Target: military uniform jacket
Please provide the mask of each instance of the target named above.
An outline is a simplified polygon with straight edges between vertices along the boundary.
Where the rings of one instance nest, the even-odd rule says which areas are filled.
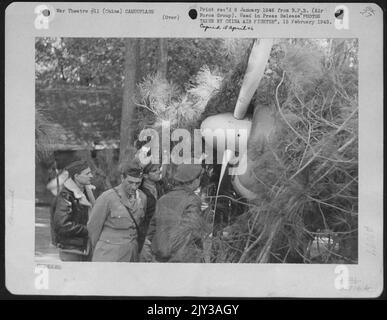
[[[93,250],[93,254],[92,261],[109,261],[113,262],[124,261],[138,261],[138,246],[137,239],[138,235],[136,226],[128,211],[123,204],[124,202],[130,208],[132,215],[139,226],[144,216],[144,209],[146,206],[146,196],[139,190],[136,191],[136,201],[134,205],[130,206],[120,186],[116,188],[118,194],[112,189],[106,191],[97,199],[90,216],[90,218],[87,226]]]
[[[199,237],[197,233],[198,222],[201,218],[201,199],[193,192],[182,187],[171,191],[160,198],[157,202],[154,216],[151,221],[147,237],[151,242],[152,251],[158,261],[173,262],[198,262],[198,247],[196,244]]]
[[[61,191],[56,200],[53,217],[54,244],[55,242],[59,248],[66,249],[74,249],[83,251],[87,249],[88,235],[87,225],[88,217],[88,212],[91,205],[82,204],[81,200],[74,196],[74,192],[65,186]]]

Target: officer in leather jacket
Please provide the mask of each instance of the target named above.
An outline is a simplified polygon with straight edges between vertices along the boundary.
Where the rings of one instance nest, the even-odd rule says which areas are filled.
[[[89,211],[92,206],[89,192],[86,192],[86,186],[90,185],[90,179],[93,177],[90,168],[86,161],[79,160],[70,164],[66,169],[69,173],[69,177],[64,183],[64,185],[57,198],[55,208],[53,219],[54,242],[56,242],[59,249],[59,253],[61,261],[86,261],[89,259],[88,254],[88,231],[86,226],[88,221]]]

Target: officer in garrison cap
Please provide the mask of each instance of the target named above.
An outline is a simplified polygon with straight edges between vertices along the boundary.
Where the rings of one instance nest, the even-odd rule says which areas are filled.
[[[139,261],[138,242],[139,231],[139,226],[144,218],[146,203],[146,197],[144,193],[138,189],[141,184],[143,177],[143,170],[137,161],[132,160],[121,165],[121,184],[114,188],[107,190],[98,197],[94,206],[87,226],[93,251],[92,261],[107,262],[135,262]]]
[[[163,196],[157,201],[155,213],[150,224],[149,231],[144,246],[144,250],[149,250],[157,262],[200,262],[200,255],[202,248],[201,242],[197,227],[201,218],[201,199],[194,192],[200,185],[201,176],[203,171],[201,165],[182,164],[177,167],[174,175],[175,185],[173,189]]]

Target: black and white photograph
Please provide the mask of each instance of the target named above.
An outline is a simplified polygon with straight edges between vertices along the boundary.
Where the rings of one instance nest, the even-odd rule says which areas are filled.
[[[383,292],[383,27],[383,12],[376,4],[356,3],[82,3],[12,3],[5,11],[5,259],[6,289],[13,295],[94,296],[116,297],[375,298]],[[162,315],[154,304],[146,315]]]
[[[254,263],[357,264],[358,258],[358,39],[230,39],[36,38],[36,169],[35,254],[38,261],[154,262],[227,263]],[[175,149],[191,153],[194,142],[193,129],[210,130],[202,135],[204,159],[200,162],[187,161],[179,165],[172,157],[141,163],[138,154],[144,151],[145,142],[140,140],[141,131],[151,128],[162,135],[167,122],[170,133],[185,128],[187,135],[169,144],[171,153]],[[216,132],[232,128],[246,129],[244,150],[230,147],[235,141],[222,144]],[[233,176],[226,167],[247,157],[247,167]],[[205,150],[214,151],[211,161],[207,161]],[[226,140],[235,138],[226,134]]]

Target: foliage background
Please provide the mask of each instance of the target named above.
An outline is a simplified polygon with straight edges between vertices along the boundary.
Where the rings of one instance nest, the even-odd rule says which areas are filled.
[[[257,178],[256,191],[259,196],[248,204],[231,190],[223,190],[222,200],[218,199],[218,208],[215,232],[209,243],[201,253],[205,261],[218,262],[357,263],[358,181],[357,163],[358,155],[358,59],[358,44],[356,39],[276,39],[262,80],[250,104],[249,113],[258,107],[267,106],[276,116],[276,130],[269,140],[256,147],[254,172]],[[74,149],[87,145],[115,146],[119,138],[123,90],[124,38],[36,38],[36,134],[38,162],[49,162],[52,149],[45,146],[60,146],[60,141]],[[168,65],[166,79],[158,76],[158,39],[141,39],[137,94],[133,97],[137,103],[136,118],[136,133],[147,127],[159,128],[161,120],[174,119],[173,126],[193,129],[199,127],[200,121],[210,115],[234,110],[253,39],[167,39]],[[102,191],[116,180],[117,155],[112,151],[93,157]],[[206,221],[193,221],[190,227],[208,244],[211,225]],[[207,166],[209,185],[217,185],[219,168]],[[214,191],[206,191],[209,208],[214,205]],[[188,231],[177,230],[177,235]]]
[[[49,115],[51,120],[60,124],[83,140],[98,142],[102,140],[119,139],[119,133],[121,116],[123,81],[124,39],[118,38],[37,38],[35,46],[36,52],[36,107]],[[167,39],[168,59],[167,80],[174,84],[178,93],[184,92],[189,84],[189,80],[205,65],[223,72],[229,68],[232,59],[224,54],[225,45],[223,39]],[[141,39],[138,82],[156,73],[158,66],[158,39]],[[152,118],[148,121],[142,117],[143,123],[152,122]],[[144,112],[138,112],[139,116],[144,116]]]

